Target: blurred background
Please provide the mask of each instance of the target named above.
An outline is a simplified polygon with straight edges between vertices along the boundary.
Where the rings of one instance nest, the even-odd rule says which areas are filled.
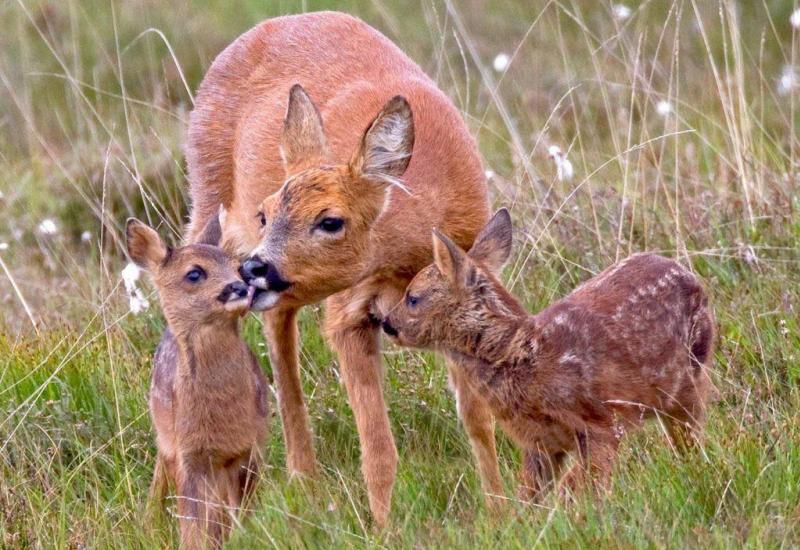
[[[304,312],[303,375],[326,477],[314,488],[285,486],[278,419],[273,424],[270,458],[274,471],[250,524],[235,544],[450,546],[617,543],[627,545],[790,545],[800,543],[800,439],[799,268],[798,121],[800,106],[800,11],[795,0],[661,0],[641,1],[523,0],[179,1],[7,0],[0,4],[0,497],[0,530],[6,547],[139,545],[174,545],[174,533],[140,521],[153,455],[145,402],[150,356],[164,324],[147,281],[124,281],[123,225],[134,214],[179,243],[189,209],[182,146],[195,91],[215,55],[240,34],[266,17],[332,8],[359,16],[392,39],[432,77],[460,109],[482,152],[494,206],[510,206],[516,229],[515,256],[503,277],[532,310],[541,308],[614,261],[636,251],[653,250],[681,259],[707,281],[720,325],[714,377],[722,396],[710,420],[708,443],[693,461],[677,462],[657,426],[633,441],[621,465],[614,497],[602,511],[589,502],[569,511],[553,503],[498,522],[483,513],[468,445],[458,425],[438,359],[393,348],[387,352],[387,392],[401,455],[396,527],[381,535],[367,529],[354,428],[332,359],[318,331],[319,308]],[[257,318],[248,319],[245,334],[269,371]],[[504,474],[511,481],[518,457],[503,443]]]

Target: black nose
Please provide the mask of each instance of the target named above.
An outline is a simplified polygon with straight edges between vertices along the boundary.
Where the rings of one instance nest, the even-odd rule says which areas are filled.
[[[385,319],[382,323],[381,325],[384,332],[388,335],[393,337],[397,337],[398,335],[398,331],[389,323],[388,319]]]
[[[240,269],[240,275],[247,281],[251,279],[262,277],[266,278],[268,270],[268,264],[264,263],[257,257],[253,256],[245,260]]]
[[[243,263],[240,269],[240,273],[243,279],[249,283],[255,279],[261,278],[265,280],[267,289],[277,292],[281,292],[291,286],[290,282],[283,279],[278,270],[271,262],[264,262],[256,256],[252,256]]]
[[[218,298],[220,302],[226,302],[232,299],[237,299],[246,297],[248,294],[248,285],[240,281],[236,281],[225,286]]]

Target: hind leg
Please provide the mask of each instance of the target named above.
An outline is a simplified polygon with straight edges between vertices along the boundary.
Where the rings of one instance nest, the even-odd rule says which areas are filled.
[[[593,488],[596,495],[601,495],[610,488],[612,470],[618,455],[619,440],[611,427],[593,427],[576,433],[576,439],[578,454],[578,459],[559,484],[559,490],[563,493],[579,494],[589,485]]]
[[[670,440],[677,450],[685,452],[692,447],[702,442],[704,423],[705,423],[707,403],[711,394],[716,391],[704,368],[691,379],[684,383],[675,399],[675,403],[667,412],[665,422]]]
[[[567,454],[563,451],[549,452],[538,445],[524,451],[522,464],[519,476],[519,485],[517,491],[518,499],[527,502],[533,501],[542,495],[552,487],[560,472]]]

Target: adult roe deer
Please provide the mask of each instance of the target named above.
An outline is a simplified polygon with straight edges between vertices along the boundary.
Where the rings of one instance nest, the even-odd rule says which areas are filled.
[[[237,274],[238,261],[215,246],[220,229],[216,218],[211,219],[195,243],[172,250],[166,246],[155,231],[133,217],[127,223],[127,247],[132,260],[148,271],[157,289],[168,326],[154,357],[149,401],[151,417],[155,428],[158,454],[150,494],[153,504],[162,504],[170,484],[175,485],[182,547],[192,549],[220,545],[230,524],[230,513],[240,507],[243,500],[253,489],[267,434],[267,382],[259,364],[238,332],[238,318],[248,311],[255,289],[242,282]]]
[[[217,57],[201,85],[190,120],[186,150],[193,208],[189,230],[190,242],[222,203],[227,209],[224,246],[247,258],[241,270],[247,282],[268,290],[256,306],[270,309],[263,316],[278,395],[290,473],[315,473],[315,454],[299,374],[296,312],[303,306],[326,298],[325,333],[339,360],[341,374],[356,421],[362,450],[362,468],[373,518],[379,526],[387,521],[396,470],[397,454],[382,393],[378,321],[399,297],[414,274],[431,261],[430,229],[438,226],[467,248],[489,216],[486,182],[476,146],[456,108],[421,69],[383,35],[356,18],[332,11],[269,19],[243,35]],[[493,420],[481,398],[457,378],[454,384],[464,424],[480,464],[494,464],[480,472],[486,493],[503,492],[495,457]]]
[[[714,390],[705,368],[713,345],[713,320],[704,291],[696,277],[674,261],[654,254],[636,254],[609,268],[535,315],[528,314],[514,297],[506,291],[496,276],[511,252],[511,222],[506,210],[500,210],[477,238],[469,254],[439,231],[433,231],[434,262],[411,281],[405,296],[384,319],[383,330],[404,345],[437,349],[454,359],[460,369],[488,403],[499,424],[524,451],[520,497],[530,499],[553,483],[567,454],[577,450],[579,460],[562,482],[572,490],[591,479],[599,489],[607,484],[622,435],[653,415],[660,415],[675,443],[685,446],[703,426],[708,397]]]

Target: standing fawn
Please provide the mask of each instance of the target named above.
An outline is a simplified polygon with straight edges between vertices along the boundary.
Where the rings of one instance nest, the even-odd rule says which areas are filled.
[[[272,308],[263,315],[287,449],[287,467],[291,473],[312,474],[317,470],[313,441],[301,386],[296,318],[299,307],[326,299],[325,333],[338,358],[339,369],[356,421],[362,452],[362,468],[373,518],[379,526],[387,521],[398,459],[382,391],[378,321],[399,298],[413,275],[432,260],[430,232],[434,226],[448,232],[461,246],[468,247],[489,218],[486,181],[475,143],[456,108],[432,80],[386,37],[356,18],[333,11],[269,19],[238,38],[217,57],[201,84],[190,119],[186,149],[192,204],[190,242],[222,203],[229,211],[224,226],[225,247],[245,259],[241,270],[246,282],[265,289],[260,306]],[[456,383],[455,390],[466,414],[461,417],[478,455],[490,458],[480,464],[495,464],[494,426],[485,404],[468,386]],[[487,493],[498,493],[502,487],[497,467],[481,472]]]
[[[494,216],[468,253],[439,231],[433,231],[434,263],[419,273],[410,284],[403,299],[384,320],[383,329],[403,345],[439,349],[459,364],[458,375],[465,378],[484,398],[503,429],[524,451],[519,497],[529,500],[553,484],[568,453],[577,450],[577,463],[562,481],[567,489],[576,489],[586,481],[593,481],[597,490],[607,486],[622,434],[642,424],[646,417],[659,416],[675,443],[686,444],[702,430],[709,393],[714,390],[705,367],[712,350],[713,320],[703,289],[695,276],[672,260],[653,254],[636,254],[602,272],[536,315],[529,315],[496,278],[511,249],[511,220],[505,208]]]
[[[252,490],[267,432],[267,381],[257,361],[239,335],[238,319],[247,312],[255,291],[239,279],[237,272],[238,263],[221,249],[207,243],[216,243],[220,225],[214,217],[194,244],[170,250],[154,230],[134,218],[127,222],[127,247],[132,261],[148,271],[156,287],[169,328],[155,353],[150,394],[150,411],[155,428],[158,454],[151,490],[151,499],[163,502],[170,482],[177,487],[177,506],[182,546],[189,549],[219,546],[230,525],[230,515]]]

